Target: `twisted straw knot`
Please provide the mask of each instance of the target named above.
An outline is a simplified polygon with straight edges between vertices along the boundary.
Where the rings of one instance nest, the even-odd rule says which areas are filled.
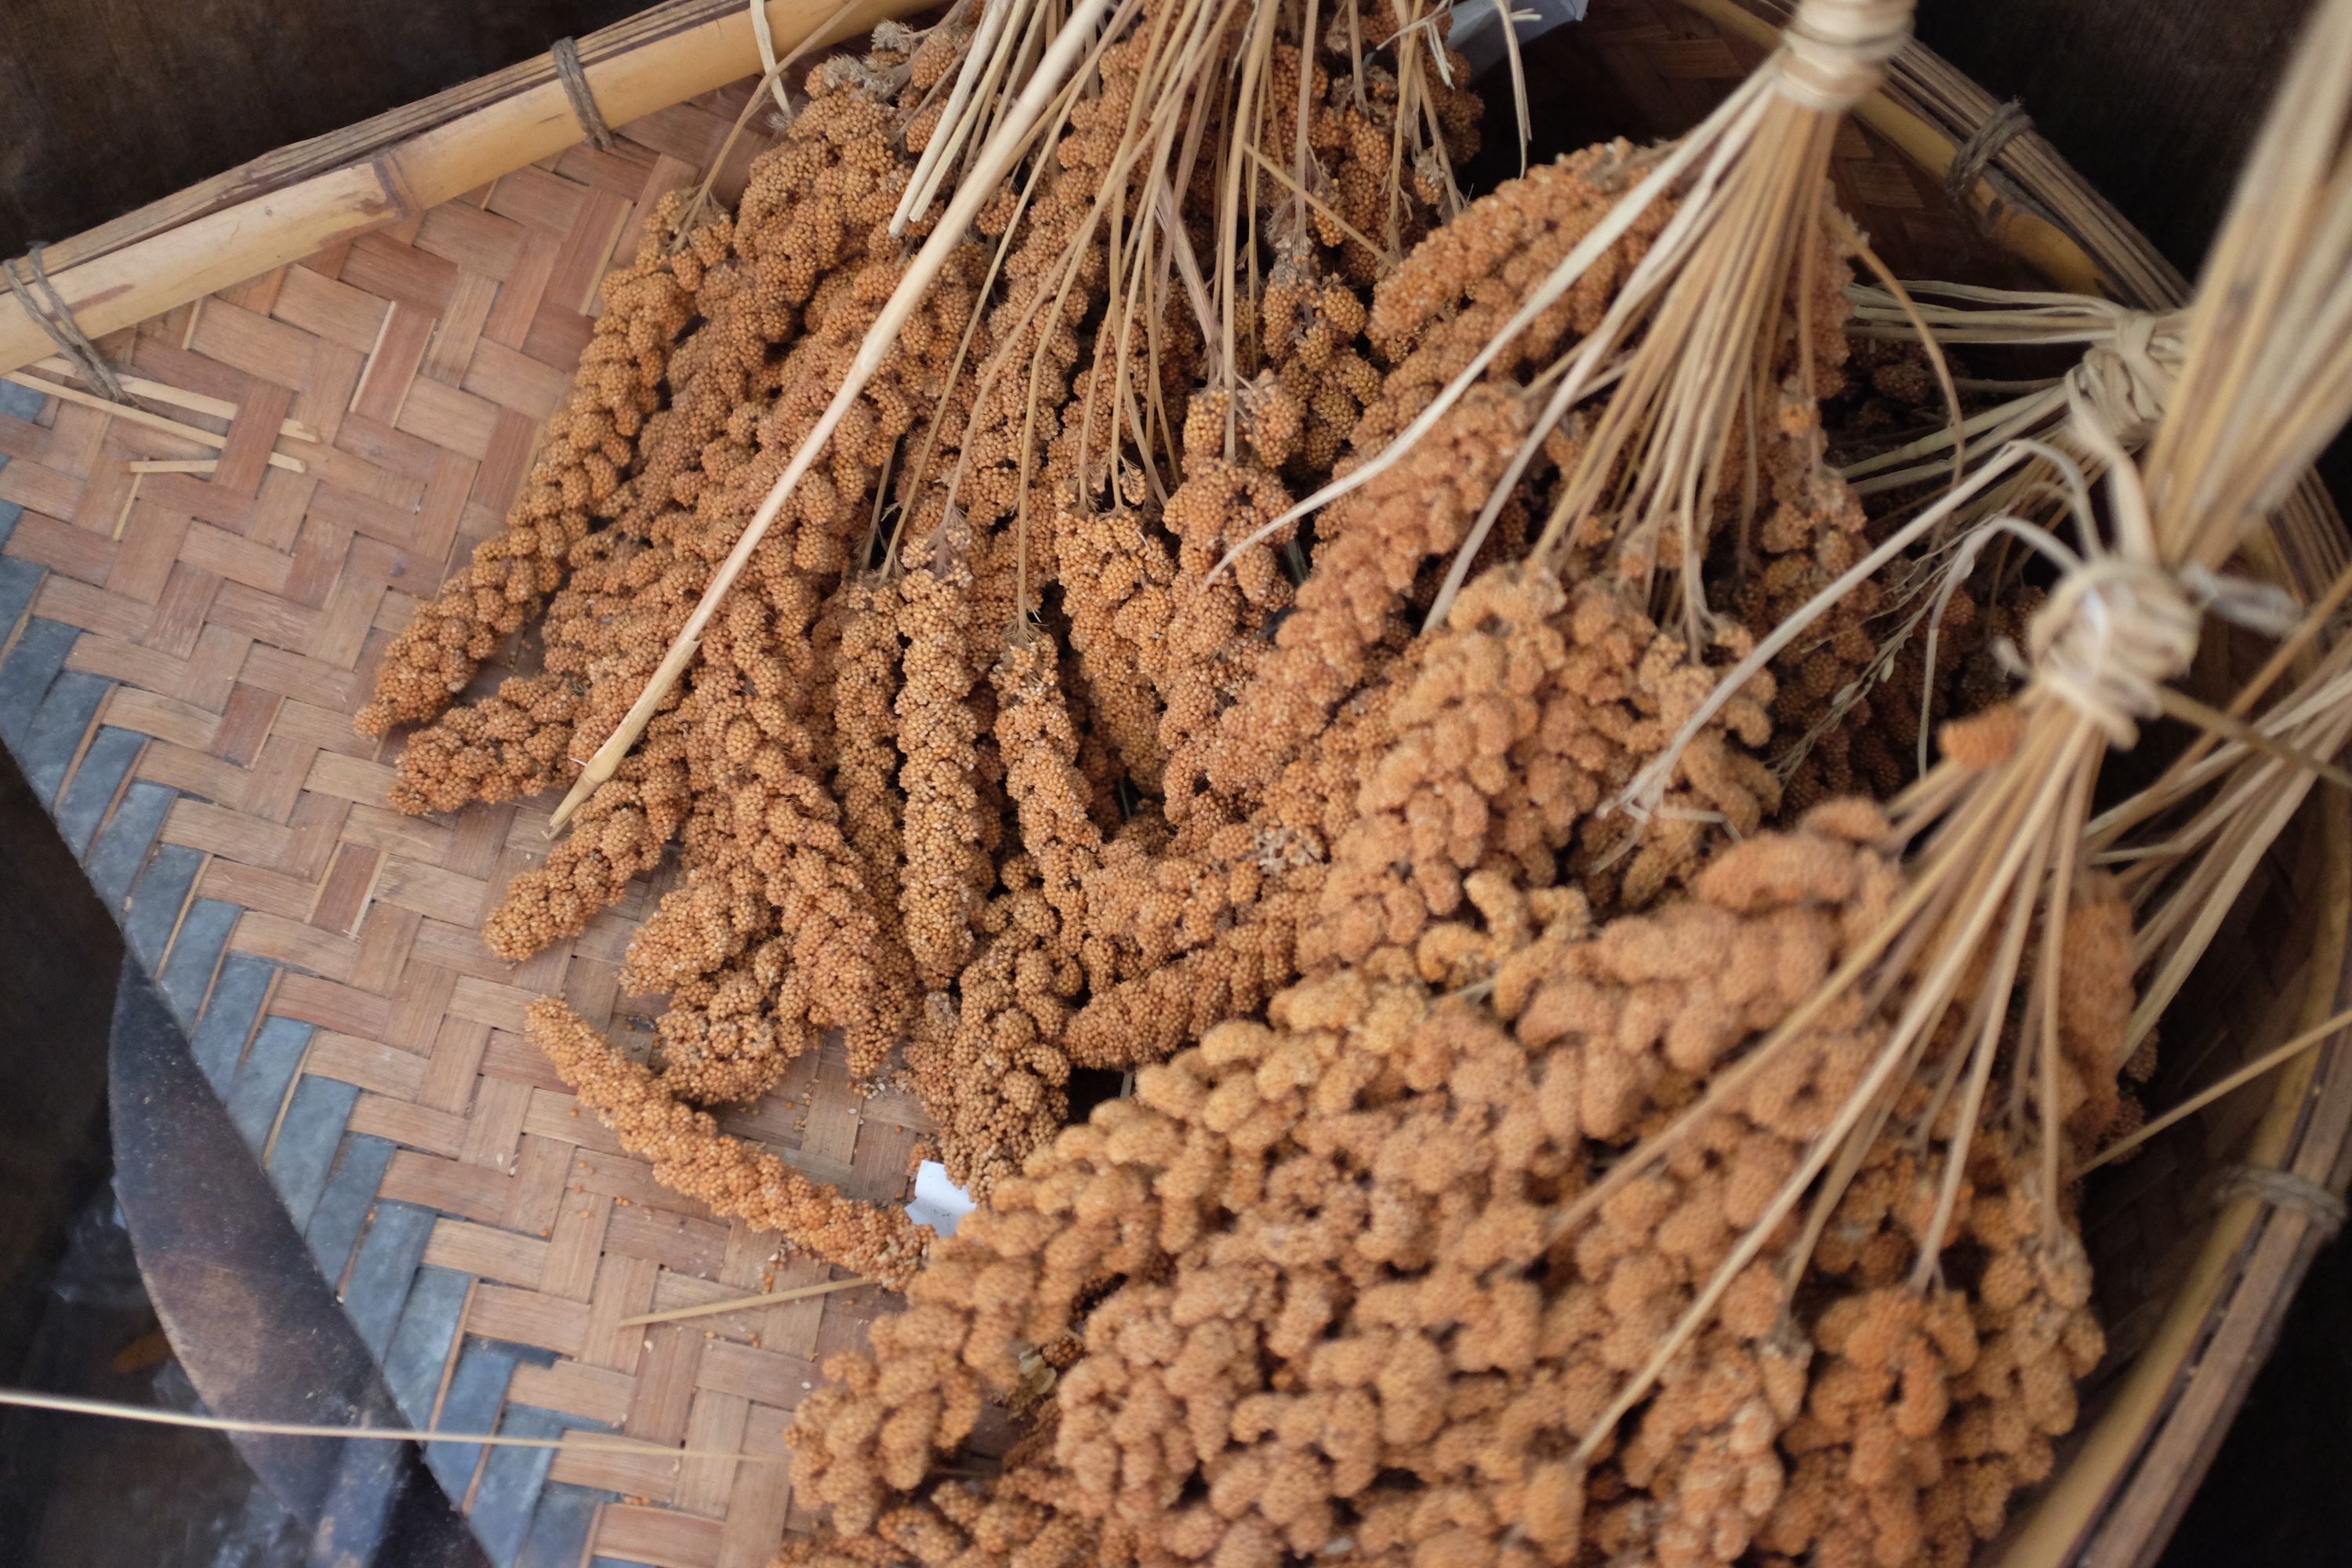
[[[2079,418],[2086,410],[2127,449],[2142,447],[2151,438],[2175,387],[2184,349],[2181,312],[2120,311],[2112,339],[2093,342],[2065,377],[2069,404]]]
[[[1778,92],[1802,107],[1828,113],[1841,113],[1876,89],[1884,77],[1885,62],[1909,39],[1912,31],[1913,0],[1802,0],[1781,38],[1782,65],[1776,84]]]
[[[2063,698],[2103,731],[2116,748],[2128,748],[2137,742],[2137,721],[2156,718],[2163,711],[2162,687],[2189,668],[2198,644],[2200,617],[2189,596],[2174,576],[2153,563],[2109,556],[2063,574],[2028,623],[2028,648],[2040,687]]]

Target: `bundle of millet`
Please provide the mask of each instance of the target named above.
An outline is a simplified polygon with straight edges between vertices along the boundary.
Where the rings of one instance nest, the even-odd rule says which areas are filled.
[[[1379,395],[1382,375],[1360,349],[1370,315],[1364,300],[1345,281],[1325,276],[1313,255],[1279,254],[1269,270],[1259,303],[1260,345],[1275,381],[1300,409],[1302,417],[1297,452],[1285,463],[1287,477],[1317,484],[1329,475],[1364,408]]]
[[[1961,1282],[1926,1291],[1890,1282],[1832,1297],[1812,1323],[1816,1362],[1802,1414],[1780,1437],[1789,1469],[1787,1487],[1758,1533],[1758,1545],[1792,1559],[1853,1563],[1860,1568],[1965,1568],[1979,1543],[2000,1534],[2014,1494],[2046,1479],[2056,1460],[2052,1442],[2075,1425],[2077,1384],[2101,1359],[2105,1339],[2088,1306],[2090,1273],[2080,1241],[2065,1221],[2054,1227],[2020,1152],[2005,1132],[1985,1129],[1969,1152],[1969,1194],[1957,1211],[1951,1238],[1966,1265]]]
[[[1964,1121],[1948,1073],[1927,1072],[1900,1090],[1889,1126],[1868,1149],[1819,1237],[1798,1308],[1818,1351],[1803,1414],[1781,1436],[1789,1484],[1757,1540],[1769,1552],[1886,1568],[1919,1563],[1958,1568],[2002,1529],[2011,1497],[2047,1477],[2055,1460],[2052,1443],[2075,1424],[2075,1386],[2100,1359],[2105,1341],[2088,1305],[2090,1275],[2069,1193],[2047,1188],[2037,1149],[2000,1113]],[[2110,878],[2092,875],[2077,886],[2056,937],[2069,983],[2057,1009],[2056,1057],[2049,1065],[2068,1158],[2080,1158],[2123,1124],[2115,1063],[2134,1005],[2131,912]],[[1988,1090],[1994,1106],[2037,1084],[2042,1066],[2020,1052],[2002,1062]],[[1935,1230],[1945,1187],[1953,1196],[1944,1230]]]
[[[881,84],[849,60],[834,60],[810,74],[811,100],[793,121],[778,144],[753,161],[734,221],[739,273],[676,370],[670,418],[647,453],[638,502],[647,516],[664,506],[695,507],[709,482],[731,471],[749,453],[749,432],[737,427],[747,406],[755,420],[761,408],[752,399],[761,374],[802,331],[806,310],[824,280],[854,272],[861,261],[895,251],[886,234],[876,250],[876,226],[887,223],[909,165],[892,142],[892,106],[877,94]]]
[[[676,509],[693,506],[711,480],[742,467],[761,411],[787,374],[776,349],[794,338],[818,281],[862,257],[878,212],[886,219],[904,169],[885,137],[889,113],[866,77],[836,68],[811,74],[812,100],[777,146],[753,162],[739,212],[697,227],[676,257],[665,249],[683,194],[665,198],[635,268],[607,279],[608,305],[583,360],[572,405],[551,420],[540,468],[515,515],[536,518],[571,479],[549,467],[587,432],[613,426],[619,415],[589,420],[583,400],[613,395],[612,342],[632,332],[630,310],[645,311],[649,277],[691,278],[679,324],[701,318],[674,353],[634,362],[650,379],[634,396],[644,407],[627,429],[641,438],[621,457],[643,466],[625,489],[599,488],[597,506],[565,523],[559,554],[545,527],[537,532],[536,595],[493,617],[482,612],[473,663],[525,621],[561,580],[542,628],[547,673],[532,686],[488,698],[413,736],[399,759],[394,805],[413,813],[532,795],[570,776],[572,759],[595,748],[635,699],[707,581],[707,565],[677,537],[693,527]],[[421,616],[388,657],[383,679],[413,682],[407,645],[448,638]],[[451,579],[436,605],[478,588],[487,551],[511,557],[520,531],[477,552],[477,565]],[[390,722],[429,717],[447,698],[423,710],[406,699]],[[359,721],[371,726],[389,690]]]
[[[1778,800],[1774,779],[1749,752],[1766,740],[1769,678],[1724,708],[1681,755],[1672,786],[1638,844],[1623,844],[1633,825],[1587,821],[1597,804],[1624,784],[1708,694],[1716,677],[1604,584],[1580,589],[1572,606],[1546,572],[1507,567],[1480,576],[1468,609],[1384,666],[1370,689],[1381,700],[1352,703],[1238,823],[1192,808],[1172,844],[1152,855],[1136,839],[1106,850],[1087,881],[1088,934],[1129,953],[1105,989],[1101,963],[1089,963],[1095,992],[1070,1027],[1074,1059],[1087,1065],[1129,1065],[1173,1048],[1223,1016],[1247,1015],[1302,967],[1362,960],[1381,943],[1411,949],[1425,924],[1459,905],[1465,875],[1492,865],[1534,887],[1557,880],[1559,857],[1580,834],[1584,876],[1615,901],[1638,905],[1696,869],[1706,850],[1758,827]],[[1426,475],[1409,458],[1363,490],[1404,515]],[[1233,467],[1209,458],[1197,466],[1187,489]],[[1345,565],[1349,552],[1334,549],[1307,584]],[[1462,405],[1470,419],[1492,406],[1478,388]],[[1443,422],[1430,439],[1440,468],[1449,460]],[[1182,750],[1171,753],[1170,798],[1181,776]]]
[[[1160,736],[1161,700],[1145,668],[1165,668],[1161,646],[1174,614],[1176,563],[1172,554],[1138,509],[1118,506],[1104,510],[1066,510],[1055,522],[1056,574],[1070,626],[1069,641],[1093,710],[1127,777],[1144,792],[1159,794],[1165,760]]]
[[[408,738],[398,758],[387,800],[395,809],[413,816],[459,809],[475,801],[495,804],[536,795],[563,775],[580,705],[577,689],[559,677],[511,677],[478,701],[456,707]]]
[[[1180,546],[1171,567],[1137,512],[1072,520],[1066,592],[1091,667],[1129,651],[1160,700],[1160,808],[1179,832],[1163,849],[1134,835],[1105,847],[1087,904],[1087,940],[1115,957],[1088,963],[1091,996],[1070,1027],[1074,1061],[1123,1066],[1163,1053],[1224,1016],[1251,1012],[1294,974],[1297,925],[1312,908],[1328,847],[1350,818],[1359,778],[1318,765],[1353,753],[1370,764],[1386,741],[1360,720],[1387,701],[1366,702],[1404,642],[1396,613],[1415,576],[1461,541],[1520,433],[1521,404],[1503,387],[1475,388],[1412,453],[1335,508],[1318,562],[1269,650],[1257,637],[1294,598],[1264,527],[1287,505],[1287,491],[1269,467],[1289,449],[1273,434],[1258,447],[1244,388],[1239,426],[1251,451],[1234,459],[1222,455],[1230,401],[1223,392],[1196,395],[1185,426],[1185,479],[1160,514]],[[1548,171],[1521,192],[1479,264],[1492,269],[1567,250],[1602,203],[1592,179]],[[1401,425],[1502,320],[1500,300],[1459,311],[1393,374],[1385,417]],[[1614,270],[1610,268],[1526,335],[1507,372],[1547,352],[1601,308]],[[1106,688],[1130,732],[1150,700],[1131,681]],[[1462,289],[1439,298],[1429,282],[1404,339],[1426,326]],[[1357,747],[1330,747],[1333,714],[1351,703]],[[1618,165],[1591,158],[1608,184]],[[1130,734],[1122,751],[1149,754]]]
[[[624,712],[684,621],[709,571],[731,548],[751,510],[750,495],[762,489],[808,429],[888,290],[900,262],[887,259],[862,264],[809,305],[810,328],[773,371],[779,383],[772,403],[755,400],[740,405],[721,438],[704,450],[693,512],[667,509],[654,521],[655,542],[670,563],[658,578],[659,594],[639,594],[619,620],[629,635],[614,658],[595,668],[586,706],[601,717],[583,717],[577,744],[591,743]],[[871,497],[883,466],[914,418],[919,389],[940,378],[972,305],[973,279],[967,268],[955,267],[899,338],[858,409],[829,442],[824,479],[803,488],[793,507],[760,547],[761,558],[779,578],[797,574],[812,589],[848,571],[854,544],[871,526]],[[540,889],[529,873],[510,887],[507,902],[529,907],[493,914],[490,930],[495,951],[517,955],[525,938],[541,943],[576,931],[625,889],[629,875],[658,859],[659,841],[598,884],[605,902],[570,901],[560,917],[541,907]],[[848,209],[856,216],[887,217],[888,185],[876,185]],[[626,769],[591,795],[576,821],[587,821],[600,796],[625,783]],[[824,708],[803,707],[803,718],[823,724]]]
[[[1299,51],[1294,40],[1276,40],[1270,48],[1262,143],[1294,176],[1305,175],[1314,200],[1306,205],[1305,221],[1350,281],[1368,284],[1446,218],[1437,172],[1402,150],[1409,137],[1423,154],[1438,154],[1456,167],[1477,152],[1481,105],[1463,56],[1447,50],[1442,68],[1433,59],[1451,19],[1431,22],[1404,5],[1388,6],[1389,26],[1364,19],[1363,27],[1387,37],[1403,29],[1391,48],[1352,58],[1349,28],[1325,23],[1307,85],[1306,166],[1296,167],[1300,100]],[[1400,68],[1414,72],[1416,95],[1428,109],[1427,120],[1408,109],[1412,123],[1400,128]],[[1268,179],[1262,187],[1262,201],[1279,208],[1297,199],[1291,188]],[[1422,141],[1432,122],[1437,131],[1433,142]]]
[[[1969,1307],[1904,1287],[1937,1206],[1932,1181],[1855,1182],[1806,1284],[1792,1293],[1779,1267],[1800,1229],[1784,1216],[1621,1430],[1595,1428],[1855,1092],[1886,1034],[1859,1003],[1822,1014],[1651,1167],[1561,1236],[1550,1220],[1609,1161],[1789,1016],[1903,894],[1875,810],[1845,801],[1725,851],[1684,898],[1592,930],[1575,892],[1490,889],[1493,929],[1519,931],[1481,993],[1433,994],[1417,979],[1346,969],[1284,993],[1263,1024],[1227,1022],[1032,1158],[908,1284],[909,1311],[875,1327],[873,1357],[840,1356],[794,1426],[795,1484],[847,1540],[787,1553],[792,1562],[1012,1563],[1050,1522],[1060,1560],[1168,1564],[1193,1561],[1547,1563],[1636,1551],[1665,1565],[1733,1563],[1749,1552],[1871,1547],[1904,1507],[1938,1516],[1958,1498],[1968,1531],[1989,1537],[2011,1492],[2033,1479],[2097,1342],[2084,1309],[2079,1246],[1999,1135],[1974,1145],[1971,1191],[1931,1248],[1970,1295]],[[930,1475],[968,1433],[981,1404],[1019,1384],[1028,1352],[1077,1331],[1086,1347],[1003,1476],[973,1489]],[[2126,1016],[2109,995],[2077,1010],[2066,1052],[2086,1068]],[[2113,894],[2090,886],[2068,946],[2113,944]],[[1935,1477],[1870,1434],[1940,1443],[1952,1463]],[[1892,1348],[1860,1327],[1886,1312],[1917,1331]],[[1933,1363],[1971,1333],[1997,1352]],[[982,1516],[1019,1527],[993,1542],[970,1527]],[[1885,1137],[1873,1172],[1910,1146]],[[1879,1545],[1855,1563],[1910,1562]]]
[[[1265,653],[1265,632],[1296,597],[1276,555],[1291,531],[1253,539],[1289,508],[1290,495],[1270,466],[1252,454],[1228,459],[1222,451],[1227,395],[1213,392],[1193,398],[1184,429],[1187,477],[1164,507],[1160,522],[1178,542],[1167,618],[1157,636],[1138,644],[1139,663],[1159,698],[1161,808],[1171,822],[1192,831],[1246,814],[1247,803],[1229,795],[1210,797],[1210,760],[1217,745],[1219,720],[1247,686]],[[1218,570],[1229,552],[1240,551],[1227,570]]]
[[[1569,339],[1597,323],[1617,283],[1665,219],[1655,212],[1609,249],[1573,289],[1497,352],[1485,376],[1427,433],[1367,483],[1343,496],[1317,519],[1316,568],[1245,689],[1222,715],[1203,771],[1221,794],[1240,794],[1264,782],[1318,731],[1333,706],[1361,681],[1374,647],[1405,631],[1399,619],[1423,569],[1442,567],[1463,543],[1525,432],[1528,412],[1516,376],[1540,369]],[[1357,424],[1340,476],[1379,454],[1498,335],[1533,280],[1558,262],[1604,216],[1633,159],[1620,147],[1595,148],[1505,184],[1429,237],[1378,286],[1368,330],[1373,343],[1397,363]]]
[[[568,553],[600,522],[620,514],[635,499],[629,480],[641,437],[661,403],[659,388],[677,339],[697,319],[697,293],[708,268],[724,257],[730,231],[724,224],[698,228],[684,249],[672,252],[666,240],[684,197],[675,192],[659,204],[635,261],[605,278],[604,303],[565,406],[551,418],[525,489],[509,511],[504,533],[478,544],[469,562],[450,576],[385,651],[373,699],[353,719],[358,733],[381,736],[395,725],[427,720],[446,708],[503,640],[528,621],[562,580]]]
[[[845,1356],[828,1369],[841,1384],[805,1403],[794,1432],[796,1489],[853,1535],[919,1490],[929,1468],[963,1440],[982,1397],[1013,1386],[1024,1351],[1080,1326],[1087,1355],[1061,1378],[1044,1452],[1056,1508],[1096,1531],[1097,1562],[1166,1563],[1234,1552],[1309,1554],[1347,1535],[1362,1561],[1573,1562],[1582,1493],[1574,1443],[1794,1163],[1788,1143],[1818,1131],[1875,1037],[1867,1019],[1832,1020],[1682,1162],[1610,1206],[1545,1264],[1544,1214],[1583,1186],[1596,1144],[1632,1137],[1654,1086],[1670,1091],[1786,1015],[1901,884],[1861,840],[1882,830],[1874,813],[1851,808],[1730,849],[1703,874],[1693,900],[1585,935],[1580,899],[1565,889],[1536,894],[1516,924],[1544,934],[1503,960],[1488,1001],[1346,970],[1278,997],[1265,1025],[1230,1021],[1044,1150],[909,1282],[909,1312],[875,1327],[876,1363]],[[1722,1324],[1750,1347],[1770,1339],[1785,1297],[1761,1266],[1744,1277]],[[1796,1415],[1799,1386],[1781,1380],[1776,1426]],[[1615,1028],[1593,1034],[1602,1006],[1620,1011]]]
[[[1067,1118],[1066,1089],[1072,1063],[1064,1040],[1071,1002],[1085,985],[1080,948],[1090,943],[1084,879],[1098,864],[1102,834],[1087,811],[1087,783],[1076,766],[1077,744],[1055,668],[1054,644],[1026,631],[1013,638],[991,678],[998,694],[995,738],[1007,763],[1006,785],[1017,809],[1021,847],[994,873],[1002,889],[982,906],[973,925],[976,950],[956,976],[956,1005],[918,1030],[907,1051],[919,1095],[937,1125],[937,1150],[952,1180],[979,1197],[1057,1131]]]
[[[675,710],[656,715],[638,747],[576,812],[565,838],[551,847],[544,862],[517,874],[483,925],[484,941],[494,954],[519,963],[560,940],[585,930],[597,914],[617,903],[636,876],[658,864],[666,846],[685,824],[694,805],[687,772],[685,725]]]

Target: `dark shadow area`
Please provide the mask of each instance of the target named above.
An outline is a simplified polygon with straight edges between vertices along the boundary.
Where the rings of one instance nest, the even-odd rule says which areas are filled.
[[[5,1093],[0,1093],[0,1384],[181,1410],[200,1408],[144,1290],[112,1197],[105,1100],[109,1035],[122,942],[13,761],[0,753],[0,1052],[5,1052]],[[218,1434],[20,1409],[0,1410],[0,1562],[32,1568],[100,1568],[134,1563],[163,1568],[275,1568],[304,1562],[303,1535]]]
[[[2268,100],[2271,86],[2309,10],[2311,0],[2239,0],[2226,7],[2188,0],[1918,0],[1917,36],[1999,99],[2019,99],[2041,132],[2177,266],[2191,274],[2220,219]]]
[[[106,1050],[122,944],[120,935],[11,757],[0,752],[0,1051],[5,1052],[5,1093],[0,1093],[0,1382],[18,1382],[42,1315],[43,1283],[65,1254],[70,1220],[103,1185],[107,1163],[105,1111]]]
[[[320,0],[8,0],[0,5],[0,254],[17,256],[33,241],[56,241],[284,144],[322,134],[543,52],[557,37],[584,35],[646,7],[642,0],[417,0],[384,7]]]
[[[2279,1340],[2160,1562],[2160,1568],[2294,1568],[2345,1562],[2352,1531],[2352,1342],[2343,1329],[2352,1311],[2352,1251],[2340,1241],[2321,1249],[2288,1314]]]

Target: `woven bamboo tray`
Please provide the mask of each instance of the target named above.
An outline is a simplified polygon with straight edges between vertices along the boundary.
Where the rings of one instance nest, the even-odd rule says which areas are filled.
[[[530,1434],[611,1429],[677,1447],[772,1452],[823,1356],[855,1344],[889,1300],[871,1287],[661,1325],[625,1319],[823,1280],[828,1272],[659,1189],[571,1099],[520,1035],[523,1005],[553,992],[621,1038],[645,1040],[660,1000],[618,994],[620,954],[670,876],[660,872],[578,940],[516,967],[487,953],[477,923],[509,877],[543,850],[547,800],[416,821],[383,805],[393,752],[350,732],[383,645],[454,563],[496,528],[588,334],[596,282],[660,194],[700,176],[751,88],[745,82],[633,119],[605,152],[538,123],[552,153],[520,168],[483,153],[483,184],[418,211],[397,177],[399,140],[474,122],[426,105],[344,134],[341,161],[299,149],[60,247],[66,298],[83,310],[138,246],[163,255],[239,203],[368,170],[382,200],[344,214],[325,247],[208,296],[142,273],[148,298],[185,300],[103,341],[132,373],[236,405],[233,420],[187,412],[217,450],[89,405],[0,385],[0,731],[191,1031],[198,1054],[417,1426]],[[2186,1123],[2094,1188],[2088,1227],[2114,1350],[2062,1470],[1989,1560],[2018,1566],[2140,1563],[2158,1549],[2253,1373],[2343,1186],[2352,1090],[2334,1044]],[[1914,47],[1839,145],[1838,195],[1898,271],[2011,284],[2046,280],[2149,306],[2177,301],[2181,280],[2036,137],[2008,140],[1982,172],[1947,189],[1949,164],[1996,105],[1935,57]],[[781,1466],[438,1444],[427,1458],[498,1563],[570,1568],[592,1556],[688,1568],[758,1568],[796,1516]],[[2329,799],[2214,949],[2208,985],[2168,1020],[2160,1104],[2336,1009],[2344,988],[2352,828]],[[1588,21],[1542,40],[1530,57],[1553,108],[1538,137],[1682,130],[1763,58],[1778,0],[1596,0]],[[865,1198],[901,1195],[922,1116],[903,1097],[855,1095],[835,1048],[729,1125]],[[2280,519],[2258,568],[2310,591],[2344,561],[2343,528],[2315,485]],[[727,26],[711,0],[677,1],[583,47],[599,93],[693,26]],[[2209,1195],[2242,1166],[2294,1175],[2220,1207]],[[758,114],[718,179],[726,196],[768,139]],[[544,60],[507,74],[521,96],[549,91]],[[215,461],[211,472],[130,472],[131,460]],[[316,427],[317,445],[276,438],[287,418]],[[307,470],[269,466],[273,443]]]

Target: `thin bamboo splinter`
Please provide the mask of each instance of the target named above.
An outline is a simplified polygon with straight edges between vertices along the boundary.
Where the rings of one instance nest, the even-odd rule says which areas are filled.
[[[876,1280],[861,1275],[846,1279],[782,1290],[711,1302],[685,1308],[635,1315],[619,1320],[619,1327],[628,1327],[683,1321],[812,1298],[874,1284]]]
[[[215,417],[232,420],[239,414],[239,405],[232,401],[196,393],[143,377],[118,373],[117,381],[129,394]],[[284,437],[316,444],[320,440],[317,428],[290,416],[281,420],[279,433]],[[79,376],[80,369],[58,355],[33,362],[27,368],[56,376]]]
[[[573,1452],[623,1453],[678,1460],[695,1458],[763,1464],[789,1464],[789,1455],[668,1447],[625,1437],[575,1433],[551,1438],[392,1427],[369,1427],[244,1419],[142,1406],[110,1401],[0,1388],[0,1405],[108,1417],[141,1423],[257,1436],[279,1436],[546,1449]]]
[[[195,444],[219,449],[226,448],[226,437],[85,392],[70,386],[21,372],[0,373],[0,380],[69,402],[97,408],[109,415]],[[268,464],[299,475],[308,472],[308,466],[299,459],[272,450]]]

